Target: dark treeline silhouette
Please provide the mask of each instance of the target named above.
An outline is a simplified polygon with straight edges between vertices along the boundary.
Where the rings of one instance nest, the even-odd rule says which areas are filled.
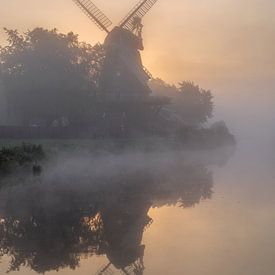
[[[161,113],[164,117],[168,118],[169,124],[173,123],[177,126],[174,129],[175,140],[186,147],[191,148],[202,149],[206,148],[211,149],[226,145],[230,145],[234,146],[236,143],[234,136],[231,134],[224,121],[215,122],[209,126],[205,124],[209,119],[213,117],[214,106],[213,97],[211,91],[203,89],[192,82],[186,81],[181,82],[178,87],[174,85],[167,84],[162,79],[153,79],[150,83],[153,93],[157,96],[168,96],[171,102],[172,103],[162,108]]]
[[[110,125],[117,127],[119,132],[132,125],[138,130],[151,128],[152,120],[160,106],[167,104],[168,99],[157,97],[153,98],[148,96],[131,98],[108,98],[101,90],[102,85],[101,74],[105,53],[104,47],[99,45],[93,46],[79,42],[77,36],[72,33],[66,35],[58,33],[56,29],[49,31],[41,28],[37,28],[21,36],[16,30],[6,30],[8,37],[8,46],[1,48],[1,79],[8,106],[8,112],[21,119],[24,126],[37,126],[57,128],[64,128],[71,125],[77,131],[80,127],[87,129],[90,124],[94,130],[98,127],[97,133],[107,134],[112,130]],[[129,83],[129,92],[133,89]]]
[[[150,86],[154,93],[144,93],[140,96],[130,92],[133,88],[131,82],[127,82],[130,97],[126,96],[126,81],[123,85],[124,97],[114,96],[114,93],[106,94],[106,72],[102,75],[106,54],[105,47],[99,44],[94,46],[85,43],[79,42],[77,35],[72,33],[64,34],[58,33],[56,29],[48,30],[37,28],[22,35],[18,31],[6,29],[8,45],[0,49],[1,73],[0,81],[3,93],[7,103],[7,110],[8,116],[13,118],[12,126],[0,126],[0,138],[42,138],[117,137],[127,137],[134,136],[138,133],[171,137],[177,135],[188,127],[193,129],[202,126],[213,114],[213,100],[211,92],[203,89],[191,82],[185,81],[181,82],[178,87],[170,85],[159,79],[151,79]],[[221,138],[233,142],[232,136],[228,137]],[[194,135],[201,133],[194,131]],[[116,95],[120,94],[117,90]]]
[[[68,267],[72,269],[78,268],[81,256],[106,255],[112,266],[123,271],[127,274],[143,274],[144,267],[143,258],[145,247],[142,242],[143,233],[152,222],[148,214],[150,207],[159,207],[167,205],[177,205],[181,207],[191,207],[199,203],[203,200],[211,198],[213,182],[212,174],[207,168],[200,164],[185,164],[181,162],[174,162],[167,166],[155,168],[143,166],[135,169],[116,170],[116,174],[105,172],[99,175],[93,172],[89,175],[81,173],[66,177],[63,173],[59,176],[37,178],[24,180],[29,184],[3,188],[0,192],[0,256],[8,255],[11,259],[9,271],[19,270],[21,266],[26,266],[39,273],[43,273]],[[76,180],[79,184],[69,184]]]
[[[96,87],[97,75],[100,69],[101,56],[100,55],[101,51],[100,46],[94,48],[90,45],[79,42],[77,36],[72,33],[68,33],[67,35],[61,34],[54,30],[49,31],[41,28],[37,28],[32,31],[28,31],[25,35],[21,35],[16,31],[6,29],[9,45],[1,49],[1,78],[7,100],[10,113],[22,118],[22,123],[26,126],[43,121],[46,126],[50,126],[55,119],[65,117],[72,123],[77,123],[86,116],[93,109],[92,105],[97,89]]]
[[[213,107],[214,107],[212,94],[210,90],[206,90],[201,88],[197,85],[192,82],[188,81],[184,81],[179,83],[179,87],[165,83],[163,80],[156,78],[158,79],[153,79],[150,83],[151,88],[156,96],[167,96],[171,99],[171,103],[168,107],[171,112],[187,125],[196,125],[204,123],[208,121],[213,115]]]
[[[24,174],[28,175],[31,167],[34,173],[38,173],[40,168],[38,162],[44,160],[46,156],[44,151],[41,145],[27,144],[23,144],[20,146],[3,146],[0,150],[0,189],[4,183],[7,177],[12,174]]]

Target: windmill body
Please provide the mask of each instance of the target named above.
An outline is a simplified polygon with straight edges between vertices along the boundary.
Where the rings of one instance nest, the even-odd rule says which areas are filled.
[[[109,31],[109,28],[112,23],[90,0],[73,0],[84,12],[99,28],[107,33],[107,36],[104,43],[106,55],[101,75],[100,84],[103,94],[112,99],[135,99],[144,97],[151,93],[151,91],[148,85],[148,81],[151,77],[150,73],[143,67],[140,51],[144,49],[142,37],[142,28],[141,19],[151,8],[158,0],[142,0],[138,2],[126,17],[122,20],[120,24]]]
[[[147,83],[150,77],[148,75],[144,70],[140,53],[140,50],[143,50],[143,43],[142,38],[137,36],[128,30],[118,26],[113,29],[107,36],[104,44],[106,51],[106,56],[102,72],[101,83],[102,91],[106,94],[111,95],[111,97],[124,99],[140,97],[148,95],[151,91],[148,86]]]

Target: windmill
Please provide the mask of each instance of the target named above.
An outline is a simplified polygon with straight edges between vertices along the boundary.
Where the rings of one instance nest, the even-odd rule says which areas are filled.
[[[100,84],[103,94],[108,95],[108,98],[117,98],[121,99],[130,98],[141,98],[151,93],[151,91],[148,85],[148,80],[153,76],[143,67],[141,58],[140,51],[144,49],[143,45],[142,32],[143,27],[142,23],[142,19],[158,0],[140,0],[121,21],[117,26],[110,30],[112,23],[104,13],[100,11],[96,5],[90,0],[73,0],[92,21],[103,31],[107,34],[104,44],[106,55],[101,75]]]

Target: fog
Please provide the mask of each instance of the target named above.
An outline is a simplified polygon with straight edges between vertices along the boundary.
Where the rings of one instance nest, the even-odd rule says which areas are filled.
[[[7,109],[5,98],[1,84],[0,85],[0,125],[2,125],[6,124],[7,120],[6,122],[6,107]]]
[[[152,220],[148,215],[149,209],[170,206],[189,208],[211,199],[213,191],[213,175],[210,167],[224,165],[232,154],[232,148],[220,148],[216,151],[207,151],[201,152],[172,150],[160,143],[154,150],[124,150],[118,154],[100,150],[95,153],[90,153],[84,149],[76,149],[58,154],[43,166],[43,173],[40,177],[12,176],[7,179],[9,184],[0,191],[0,232],[1,238],[0,247],[8,257],[4,257],[4,266],[11,256],[10,270],[14,271],[20,267],[20,272],[25,272],[25,266],[38,273],[50,272],[55,269],[66,273],[66,268],[74,269],[82,262],[80,257],[90,257],[94,255],[105,255],[118,271],[140,264],[139,268],[144,269],[143,260],[144,247],[141,243],[143,232],[151,225]],[[26,233],[17,235],[18,230]]]
[[[145,31],[146,50],[143,55],[151,71],[168,83],[176,83],[184,79],[193,80],[206,89],[211,89],[214,97],[214,116],[206,125],[223,119],[236,140],[236,147],[224,147],[211,150],[195,150],[171,146],[170,141],[155,137],[131,147],[127,145],[128,140],[65,140],[61,142],[44,140],[33,141],[50,149],[46,160],[41,161],[42,172],[40,176],[17,173],[5,178],[0,194],[0,252],[6,255],[0,263],[0,270],[9,270],[9,264],[15,270],[21,266],[20,274],[57,274],[53,271],[58,269],[60,274],[91,274],[110,262],[117,272],[138,263],[145,269],[144,274],[182,274],[207,275],[214,274],[271,275],[274,271],[274,242],[275,116],[275,89],[273,43],[274,19],[271,1],[224,1],[177,2],[173,4],[163,1],[157,9],[155,15],[147,19]],[[73,30],[80,34],[81,39],[93,43],[103,39],[103,34],[87,26],[90,22],[82,18],[81,12],[61,1],[54,12],[49,2],[41,11],[42,1],[31,1],[36,12],[24,11],[17,17],[16,1],[3,4],[0,15],[10,27],[18,27],[21,31],[39,25],[46,27],[58,26],[61,31]],[[13,124],[7,120],[6,105],[0,86],[0,125]],[[121,5],[107,2],[101,6],[111,14],[114,7],[115,18],[120,18],[120,8],[129,3],[121,0]],[[15,20],[8,13],[3,17],[1,12],[11,10]],[[73,18],[76,23],[72,26],[69,18]],[[11,141],[0,141],[5,145]],[[56,19],[49,23],[49,17]],[[176,19],[171,21],[171,13]],[[63,9],[64,16],[59,17]],[[11,142],[18,144],[21,140]]]
[[[274,153],[275,130],[274,119],[275,115],[274,106],[274,92],[275,82],[266,83],[263,79],[263,82],[254,82],[252,81],[244,83],[233,83],[227,87],[223,87],[224,92],[216,95],[215,101],[216,117],[224,118],[232,132],[236,137],[238,141],[238,146],[239,150],[246,147],[250,146],[252,157],[257,159],[258,153],[263,154],[270,158],[269,154]],[[266,162],[270,161],[266,158]]]
[[[21,184],[2,190],[0,196],[0,215],[21,220],[23,230],[33,228],[36,238],[24,238],[13,242],[11,246],[26,261],[28,268],[22,267],[19,274],[37,274],[45,270],[49,274],[55,274],[52,269],[62,265],[59,274],[94,274],[110,261],[117,264],[112,257],[114,249],[116,254],[125,253],[124,247],[121,251],[111,245],[114,238],[128,245],[126,251],[133,245],[129,238],[140,234],[143,228],[140,223],[149,217],[153,219],[153,223],[134,247],[141,243],[145,244],[144,260],[145,264],[145,274],[161,274],[161,272],[179,274],[184,270],[188,274],[203,274],[218,274],[233,275],[241,271],[243,275],[272,274],[274,263],[272,255],[275,246],[273,238],[274,224],[272,218],[274,207],[274,173],[275,161],[274,110],[267,90],[261,91],[252,87],[235,87],[231,93],[215,96],[216,111],[213,120],[224,119],[238,143],[234,150],[222,148],[215,151],[174,150],[155,140],[153,149],[129,149],[111,153],[100,149],[93,153],[87,151],[83,145],[79,148],[59,154],[43,167],[42,177],[20,179]],[[76,244],[70,242],[64,237],[52,237],[67,234],[67,226],[77,228],[76,221],[70,222],[60,218],[65,215],[74,217],[80,208],[83,216],[92,215],[97,211],[103,214],[104,222],[104,242],[110,242],[110,247],[104,251],[107,257],[88,257],[83,246],[76,251]],[[83,256],[75,272],[70,269],[74,262],[64,260],[68,254]],[[8,270],[9,257],[3,257],[2,268]],[[35,258],[28,257],[34,246],[36,251]],[[29,224],[30,216],[34,217],[34,226]],[[75,228],[73,236],[82,236]],[[178,206],[182,204],[190,208],[183,210]],[[130,215],[130,225],[123,220]],[[127,232],[121,240],[120,232]],[[121,227],[113,221],[122,221]],[[50,233],[44,235],[44,226]],[[112,266],[112,270],[116,270],[121,266]],[[51,249],[45,244],[37,239],[51,245]],[[47,259],[46,264],[39,258]],[[67,249],[57,249],[61,245]],[[42,226],[35,229],[37,223]],[[97,241],[92,247],[97,247]]]

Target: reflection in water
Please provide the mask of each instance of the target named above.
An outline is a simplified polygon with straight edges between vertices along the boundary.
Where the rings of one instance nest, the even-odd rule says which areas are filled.
[[[81,257],[96,255],[106,255],[109,261],[108,265],[99,270],[98,274],[108,274],[109,269],[114,267],[125,274],[143,274],[144,269],[143,258],[145,247],[142,243],[143,232],[151,225],[152,219],[148,216],[148,212],[151,207],[160,207],[166,205],[177,205],[181,207],[191,207],[203,200],[211,198],[213,182],[212,174],[203,164],[175,162],[164,169],[154,169],[141,166],[137,170],[126,169],[110,176],[106,173],[96,174],[88,179],[86,174],[75,176],[74,180],[75,184],[68,184],[61,178],[54,176],[54,180],[46,178],[40,180],[34,179],[26,185],[19,185],[2,190],[0,196],[1,201],[0,210],[1,221],[0,226],[0,257],[6,255],[11,256],[10,271],[18,270],[22,266],[27,266],[38,273],[54,270],[59,270],[67,267],[74,269],[78,267]],[[76,183],[89,181],[89,184],[84,185]]]

